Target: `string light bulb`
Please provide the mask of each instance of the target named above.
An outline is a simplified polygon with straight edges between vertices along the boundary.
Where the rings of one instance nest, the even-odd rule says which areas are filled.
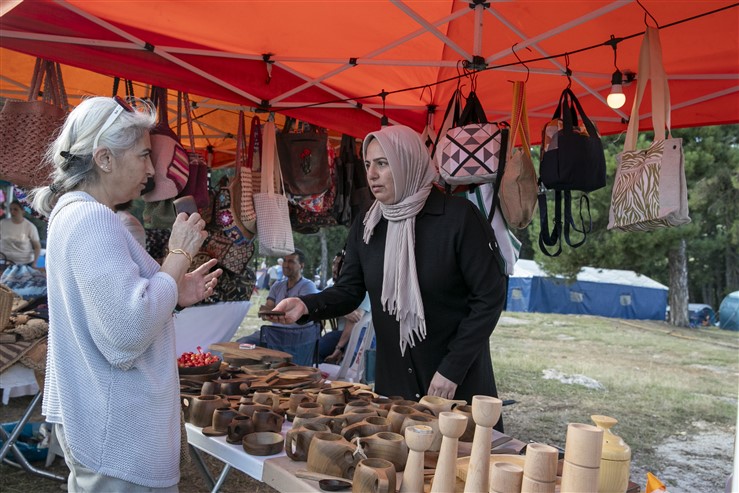
[[[607,102],[608,106],[614,109],[618,109],[625,105],[626,97],[623,91],[623,75],[618,69],[613,73],[611,82],[612,84],[611,90],[607,98]]]

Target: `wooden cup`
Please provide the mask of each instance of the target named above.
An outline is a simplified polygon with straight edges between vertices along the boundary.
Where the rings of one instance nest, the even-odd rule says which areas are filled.
[[[297,406],[296,415],[304,413],[312,413],[325,414],[324,409],[322,404],[315,402],[303,402]]]
[[[531,443],[526,447],[526,451],[524,467],[524,476],[532,480],[544,483],[556,482],[558,455],[557,449],[551,446],[539,443]]]
[[[423,473],[424,465],[424,456],[425,452],[430,446],[434,438],[434,431],[431,427],[423,425],[413,425],[405,428],[405,435],[406,443],[409,449],[408,458],[400,490],[401,493],[423,493],[424,477]]]
[[[252,433],[255,431],[251,416],[241,415],[237,415],[232,419],[229,425],[228,424],[226,442],[234,444],[242,443],[243,437],[248,434]]]
[[[256,409],[253,413],[252,418],[256,432],[271,432],[280,433],[284,421],[284,417],[268,409]]]
[[[495,462],[490,469],[490,493],[503,493],[520,492],[523,476],[523,469],[517,465],[505,462]],[[595,489],[594,491],[590,493],[595,493]]]
[[[524,470],[524,475],[522,480],[521,489],[521,493],[555,493],[556,485],[556,481],[546,482],[538,481],[527,477]]]
[[[356,437],[366,437],[382,431],[392,431],[391,424],[388,419],[377,416],[369,417],[359,422],[345,427],[341,430],[341,434],[347,441],[351,441]]]
[[[261,404],[267,406],[274,411],[278,410],[280,403],[279,396],[268,390],[256,390],[253,395],[253,402],[256,404]]]
[[[306,461],[310,444],[314,435],[320,432],[330,432],[330,427],[326,424],[308,422],[297,428],[294,427],[286,433],[285,444],[285,450],[288,456],[295,461]]]
[[[359,439],[364,452],[368,458],[378,458],[386,460],[393,464],[396,472],[404,471],[408,457],[408,448],[403,436],[393,432],[379,432],[370,436]]]
[[[299,405],[304,402],[312,402],[314,398],[310,395],[302,391],[295,391],[290,394],[290,396],[288,400],[289,404],[288,411],[292,414],[297,414],[297,410]]]
[[[375,458],[368,458],[360,461],[357,466],[353,478],[352,493],[394,493],[396,482],[396,472],[393,464],[386,460]]]
[[[603,430],[595,426],[581,423],[570,423],[567,429],[565,451],[565,460],[575,465],[587,468],[599,468],[601,459],[603,440]]]
[[[332,433],[318,432],[313,437],[309,446],[307,461],[307,467],[309,471],[335,476],[342,477],[346,479],[352,479],[357,464],[359,460],[354,454],[356,448],[340,435]]]
[[[408,406],[397,405],[393,405],[389,410],[387,418],[390,423],[391,427],[391,431],[396,433],[400,433],[402,425],[404,421],[408,416],[412,416],[417,414],[416,410]]]
[[[323,414],[327,414],[334,404],[345,404],[346,400],[346,394],[343,389],[326,389],[319,392],[317,399],[317,403],[321,404],[323,408]]]

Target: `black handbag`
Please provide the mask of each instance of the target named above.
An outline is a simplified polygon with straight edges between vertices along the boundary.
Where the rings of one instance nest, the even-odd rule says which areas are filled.
[[[277,146],[285,191],[293,195],[303,196],[323,193],[331,187],[327,147],[328,141],[328,133],[322,129],[316,132],[288,133],[290,124],[286,123],[284,130],[277,135]]]

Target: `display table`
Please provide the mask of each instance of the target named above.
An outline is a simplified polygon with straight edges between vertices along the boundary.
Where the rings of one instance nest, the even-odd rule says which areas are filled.
[[[2,389],[2,401],[3,405],[7,405],[11,397],[17,397],[29,395],[34,395],[40,391],[35,377],[34,370],[20,363],[15,363],[0,374],[0,389]]]
[[[208,305],[195,306],[186,308],[174,315],[174,319],[176,339],[176,351],[178,355],[187,352],[195,352],[198,345],[204,349],[215,343],[230,341],[233,337],[247,313],[251,305],[249,301],[225,302]]]

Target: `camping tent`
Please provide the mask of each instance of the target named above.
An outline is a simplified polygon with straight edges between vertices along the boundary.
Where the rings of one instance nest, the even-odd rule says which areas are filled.
[[[649,278],[631,271],[583,267],[574,281],[547,274],[536,262],[529,260],[519,260],[514,267],[514,273],[509,279],[507,310],[512,311],[597,315],[616,318],[664,320],[667,303],[668,288]]]
[[[569,69],[572,88],[603,134],[624,132],[630,105],[614,110],[605,105],[614,70],[635,72],[644,24],[659,25],[671,94],[673,128],[739,122],[739,45],[738,5],[726,0],[666,2],[661,0],[563,1],[516,0],[508,1],[454,0],[441,1],[363,0],[336,2],[257,2],[167,1],[9,0],[1,4],[0,86],[16,97],[23,97],[32,71],[28,55],[43,57],[109,77],[115,75],[142,83],[159,85],[238,106],[273,110],[341,132],[360,137],[379,127],[381,115],[420,131],[427,122],[429,107],[437,107],[434,117],[437,129],[461,68],[482,69],[475,80],[462,77],[465,92],[474,84],[490,121],[508,120],[511,106],[511,79],[525,79],[529,70],[528,105],[533,141],[538,141],[538,131],[552,115],[560,93],[569,82],[564,75]],[[84,93],[110,94],[110,78],[100,89],[68,75],[66,82]],[[651,127],[649,103],[643,103],[640,113],[642,130]],[[633,101],[634,83],[624,87],[629,102]]]
[[[739,331],[739,291],[735,291],[726,296],[721,302],[719,310],[719,314],[720,328],[728,330]]]

